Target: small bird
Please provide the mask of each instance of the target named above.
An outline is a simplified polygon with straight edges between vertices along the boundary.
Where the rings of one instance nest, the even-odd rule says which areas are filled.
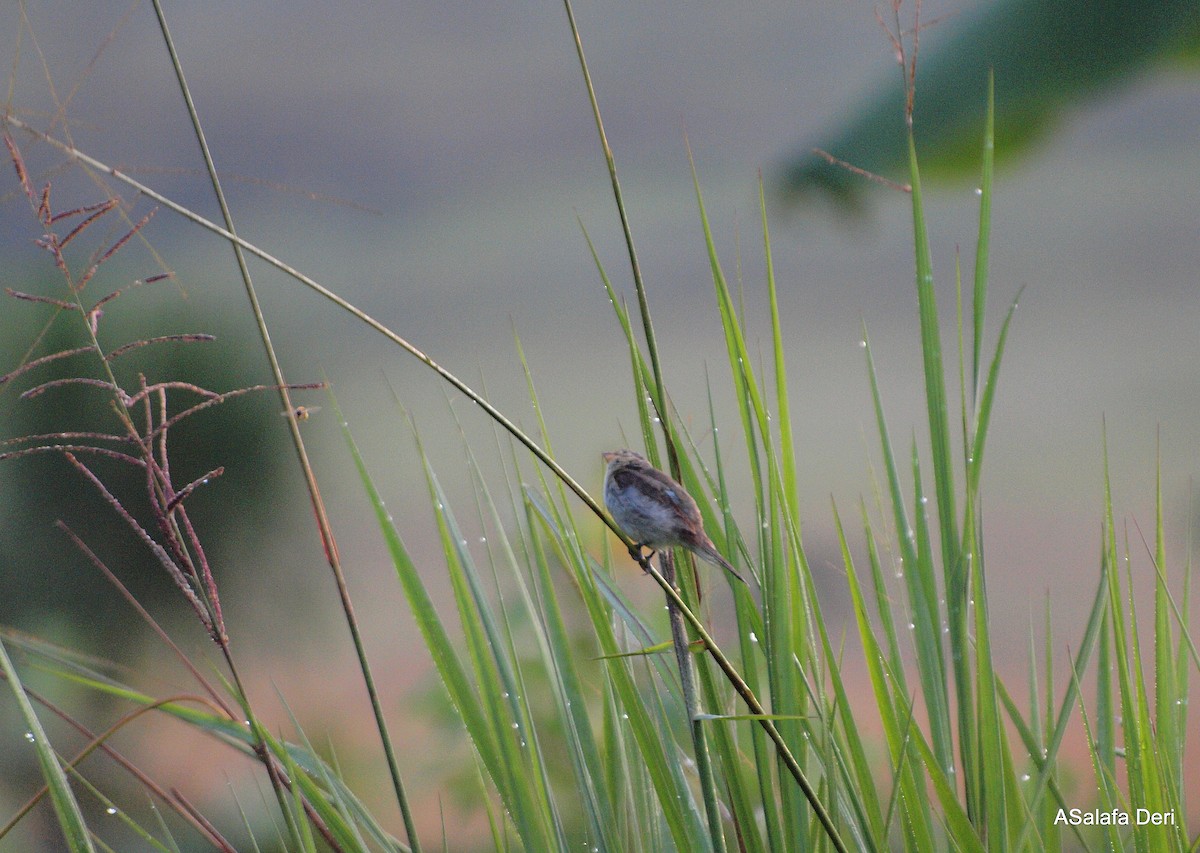
[[[682,485],[663,472],[653,467],[642,455],[630,450],[616,450],[602,453],[602,457],[607,464],[604,485],[605,503],[614,520],[639,546],[654,549],[682,547],[704,560],[725,569],[744,583],[744,579],[718,551],[704,531],[698,506]]]

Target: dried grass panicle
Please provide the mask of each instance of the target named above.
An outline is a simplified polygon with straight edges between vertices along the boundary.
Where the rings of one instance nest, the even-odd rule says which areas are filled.
[[[105,392],[120,424],[114,431],[66,430],[0,440],[0,447],[15,447],[0,454],[0,462],[35,454],[56,453],[66,459],[147,547],[174,582],[213,640],[223,647],[228,645],[216,582],[200,538],[187,512],[186,501],[225,472],[220,465],[176,488],[171,471],[168,436],[172,427],[204,410],[246,394],[281,389],[269,384],[218,392],[178,379],[151,382],[139,372],[134,390],[126,390],[112,364],[126,354],[154,344],[188,345],[215,342],[215,337],[201,332],[144,337],[106,350],[101,344],[99,334],[105,306],[136,286],[167,280],[171,273],[158,273],[111,291],[88,307],[81,299],[83,289],[107,262],[150,222],[152,211],[130,227],[114,242],[91,255],[84,274],[75,279],[63,250],[94,224],[121,208],[116,198],[55,213],[49,183],[35,194],[21,154],[10,137],[4,136],[15,169],[42,232],[35,243],[50,252],[63,277],[69,299],[5,289],[8,296],[17,301],[79,315],[88,343],[27,359],[0,377],[0,392],[16,379],[71,357],[93,355],[95,375],[79,374],[48,379],[24,390],[19,399],[27,401],[59,389],[72,387],[95,388]],[[145,495],[118,494],[81,457],[88,456],[118,461],[144,471]],[[149,529],[130,511],[133,500],[146,500],[155,523]],[[286,385],[289,390],[323,389],[324,383]],[[75,225],[61,238],[52,228],[72,221]]]

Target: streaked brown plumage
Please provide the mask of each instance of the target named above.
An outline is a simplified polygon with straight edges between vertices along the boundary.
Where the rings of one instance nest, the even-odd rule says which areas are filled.
[[[695,501],[681,485],[665,473],[655,468],[640,454],[628,449],[603,452],[602,457],[607,464],[604,487],[605,504],[617,523],[638,545],[653,548],[682,547],[704,560],[725,569],[744,583],[744,579],[718,551],[704,531],[699,509]]]

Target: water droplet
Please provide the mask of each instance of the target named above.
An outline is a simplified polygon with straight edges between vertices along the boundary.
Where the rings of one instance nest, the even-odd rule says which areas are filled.
[[[35,738],[34,734],[30,731],[26,731],[24,734],[25,739],[31,743],[35,742]]]
[[[1021,775],[1021,781],[1029,781],[1031,778],[1030,774],[1026,773]]]
[[[511,728],[515,730],[519,730],[520,726],[519,722],[514,722],[511,724]]]
[[[923,506],[924,505],[928,503],[928,497],[923,495],[920,498],[920,502]]]
[[[976,196],[982,196],[983,191],[981,187],[974,188],[974,192]]]
[[[909,630],[915,630],[915,623],[913,622],[909,622],[907,626]]]
[[[754,631],[748,632],[749,640],[753,643],[758,643],[758,639]]]
[[[117,814],[117,810],[114,806],[109,806],[106,810],[107,815],[113,815]]]

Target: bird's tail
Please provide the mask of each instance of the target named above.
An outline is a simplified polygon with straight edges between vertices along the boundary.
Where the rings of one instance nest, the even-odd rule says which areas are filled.
[[[697,544],[692,550],[699,557],[714,565],[721,567],[730,573],[745,585],[747,583],[745,579],[716,549],[710,541],[697,543]]]

